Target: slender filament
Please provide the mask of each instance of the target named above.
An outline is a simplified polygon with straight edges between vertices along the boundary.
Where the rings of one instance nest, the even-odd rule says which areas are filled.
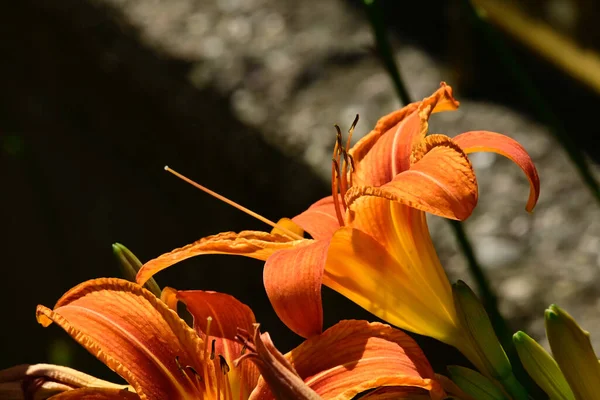
[[[255,212],[254,212],[247,208],[199,184],[187,177],[165,165],[164,169],[179,178],[208,194],[224,202],[261,221],[268,225],[281,231],[292,238],[298,240],[304,239],[303,237],[282,226],[277,224]]]

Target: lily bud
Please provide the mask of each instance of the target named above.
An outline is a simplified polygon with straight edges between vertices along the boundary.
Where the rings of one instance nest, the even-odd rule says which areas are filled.
[[[137,273],[142,266],[142,264],[138,258],[127,248],[123,245],[119,243],[114,243],[112,246],[114,254],[119,262],[121,272],[124,278],[135,283]],[[153,278],[150,278],[144,285],[144,287],[153,293],[156,297],[161,298],[161,289]]]
[[[575,398],[564,376],[555,360],[534,340],[522,331],[518,331],[513,337],[514,344],[520,359],[524,367],[533,380],[546,392],[551,400],[574,400]]]
[[[568,313],[555,305],[551,305],[545,312],[545,322],[547,335],[554,358],[562,371],[576,399],[581,400],[600,400],[600,365],[597,357],[591,345],[588,332],[584,331]]]
[[[511,364],[496,336],[489,318],[483,306],[473,291],[463,281],[459,281],[453,285],[453,292],[455,304],[459,318],[464,328],[472,341],[475,348],[483,365],[484,370],[482,372],[499,381],[515,399],[522,399],[526,400],[528,396],[525,390],[517,380],[513,373]]]
[[[462,390],[469,395],[478,400],[509,400],[510,398],[493,382],[478,372],[461,366],[449,366],[448,369],[453,382]]]

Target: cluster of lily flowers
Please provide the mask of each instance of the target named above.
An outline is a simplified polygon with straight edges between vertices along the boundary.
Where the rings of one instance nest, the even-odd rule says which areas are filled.
[[[52,309],[39,305],[36,318],[43,327],[55,323],[127,382],[127,386],[104,381],[70,368],[48,364],[22,365],[0,371],[0,398],[14,399],[194,399],[217,400],[250,399],[446,399],[528,399],[533,397],[518,379],[477,296],[462,281],[451,285],[432,244],[425,212],[455,220],[467,219],[476,205],[478,197],[477,181],[467,154],[487,150],[508,157],[523,170],[531,185],[526,210],[532,212],[539,195],[539,178],[534,164],[521,145],[507,136],[487,131],[470,131],[452,138],[439,134],[428,134],[428,119],[434,113],[458,108],[450,87],[443,83],[433,95],[381,118],[373,130],[352,147],[344,141],[339,128],[332,161],[332,195],[318,201],[298,216],[273,223],[271,232],[248,231],[219,233],[163,255],[142,265],[122,244],[113,246],[121,261],[133,274],[130,280],[111,278],[92,279],[75,287],[62,296]],[[202,254],[232,254],[264,260],[264,287],[276,313],[289,329],[307,340],[285,355],[277,350],[268,333],[262,333],[251,309],[230,295],[209,291],[160,289],[151,276],[185,259]],[[550,399],[600,399],[600,365],[587,335],[563,309],[553,305],[546,311],[545,324],[553,357],[522,331],[513,336],[514,345],[525,370]],[[328,286],[390,324],[344,319],[323,332],[322,284]],[[413,339],[398,328],[434,338],[456,348],[470,361],[472,367],[451,366],[438,375]],[[177,313],[179,301],[194,318],[191,328]]]

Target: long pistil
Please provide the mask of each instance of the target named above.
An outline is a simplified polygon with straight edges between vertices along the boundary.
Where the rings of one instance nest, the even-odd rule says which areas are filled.
[[[304,239],[303,237],[282,226],[277,224],[272,221],[249,209],[203,186],[165,165],[164,169],[179,178],[208,194],[224,202],[261,221],[268,225],[281,231],[292,238],[298,240]]]

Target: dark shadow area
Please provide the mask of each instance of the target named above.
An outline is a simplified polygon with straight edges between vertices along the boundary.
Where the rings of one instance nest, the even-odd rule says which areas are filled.
[[[2,245],[4,281],[1,301],[8,307],[8,316],[0,337],[0,369],[13,364],[49,361],[50,353],[58,351],[73,366],[106,378],[111,376],[57,327],[43,328],[34,320],[37,303],[51,307],[66,290],[87,279],[119,274],[110,244],[119,241],[131,249],[142,261],[221,230],[268,229],[263,224],[197,190],[162,170],[165,164],[273,220],[296,214],[329,191],[307,167],[282,155],[262,140],[259,134],[236,120],[230,110],[228,99],[211,89],[197,90],[185,79],[190,63],[159,54],[141,44],[137,32],[114,10],[79,0],[55,2],[27,0],[0,7],[0,22],[4,38],[0,43],[0,129],[2,140],[2,194],[0,201],[3,235]],[[261,262],[237,257],[208,256],[189,260],[157,276],[159,284],[178,288],[228,291],[253,308],[264,330],[269,330],[283,351],[300,341],[277,320],[263,290]],[[354,304],[327,291],[328,322],[338,320],[337,310],[358,310]],[[368,313],[359,311],[347,314],[366,317]]]

